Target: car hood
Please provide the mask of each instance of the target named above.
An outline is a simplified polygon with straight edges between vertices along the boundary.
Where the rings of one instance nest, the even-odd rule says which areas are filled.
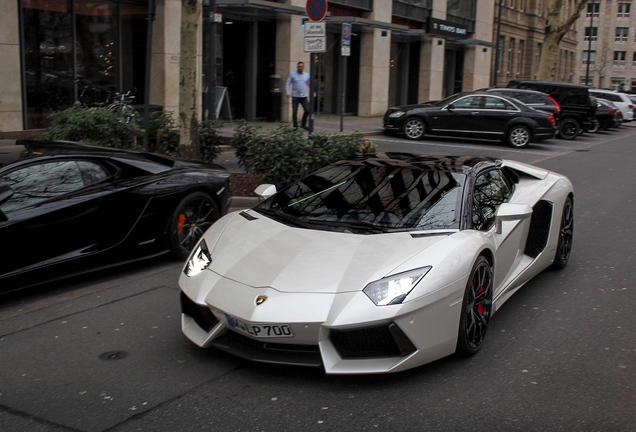
[[[226,225],[214,244],[210,244],[213,239],[209,239],[208,246],[212,248],[212,264],[209,269],[226,278],[253,287],[270,287],[282,292],[336,293],[361,290],[370,282],[392,274],[396,268],[417,254],[445,238],[448,234],[412,237],[408,232],[377,234],[356,234],[290,227],[250,210],[249,215],[257,219],[249,220],[239,214],[225,217],[234,217]]]

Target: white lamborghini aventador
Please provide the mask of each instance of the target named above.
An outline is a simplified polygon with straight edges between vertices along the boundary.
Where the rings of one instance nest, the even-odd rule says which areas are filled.
[[[476,157],[437,157],[398,153],[385,153],[340,162],[326,167],[276,192],[273,186],[258,187],[265,200],[252,209],[225,215],[206,232],[184,267],[180,279],[183,334],[200,347],[214,347],[254,361],[322,367],[331,374],[396,372],[421,365],[454,353],[472,355],[481,348],[491,315],[517,290],[546,267],[564,268],[570,255],[573,236],[573,186],[565,176],[513,161]]]

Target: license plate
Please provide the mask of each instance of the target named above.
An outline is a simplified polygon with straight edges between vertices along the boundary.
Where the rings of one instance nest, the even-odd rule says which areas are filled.
[[[289,337],[294,337],[289,324],[266,324],[246,322],[230,315],[225,314],[229,326],[250,335],[254,337],[274,338]]]

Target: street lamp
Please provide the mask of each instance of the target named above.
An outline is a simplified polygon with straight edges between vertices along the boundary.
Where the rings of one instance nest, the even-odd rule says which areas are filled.
[[[593,20],[594,16],[595,4],[594,0],[592,0],[591,15],[590,27],[589,33],[587,61],[586,70],[586,77],[585,84],[589,86],[589,77],[591,58],[592,37]]]

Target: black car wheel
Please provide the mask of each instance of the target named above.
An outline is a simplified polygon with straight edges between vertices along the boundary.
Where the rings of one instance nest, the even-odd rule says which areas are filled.
[[[597,133],[600,128],[600,123],[597,118],[594,118],[591,123],[591,125],[588,129],[587,131],[591,133]]]
[[[208,194],[203,192],[195,192],[182,199],[173,214],[171,218],[168,232],[170,248],[176,257],[181,260],[185,260],[188,256],[206,230],[220,217],[220,213],[216,204]]]
[[[572,248],[574,223],[573,208],[573,200],[571,196],[568,196],[564,205],[559,233],[559,239],[554,261],[552,265],[552,269],[563,269],[568,263]]]
[[[528,146],[531,140],[531,134],[530,130],[526,126],[520,125],[514,125],[509,131],[506,139],[508,144],[509,145],[516,148],[523,148]]]
[[[580,128],[579,122],[571,118],[567,118],[560,122],[559,127],[559,133],[560,137],[564,139],[569,140],[573,139],[577,137],[581,131],[581,126]]]
[[[479,256],[471,272],[464,295],[462,307],[456,352],[460,355],[472,355],[478,352],[482,345],[488,325],[492,310],[493,270],[488,260],[483,256]]]
[[[425,135],[426,131],[426,127],[425,123],[421,119],[413,117],[406,120],[403,127],[403,132],[407,138],[415,140],[420,139]]]

